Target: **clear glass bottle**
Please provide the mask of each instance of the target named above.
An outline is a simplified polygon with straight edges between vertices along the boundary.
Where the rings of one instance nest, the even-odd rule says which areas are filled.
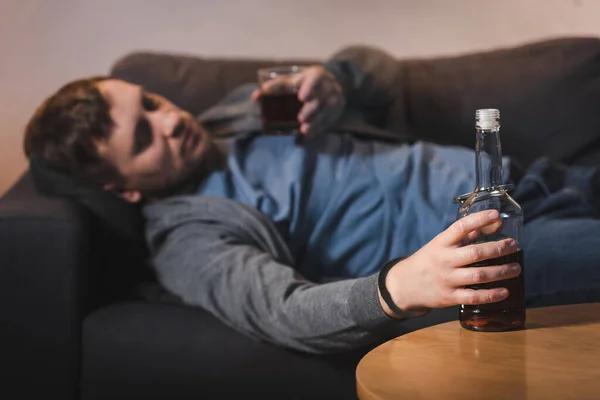
[[[500,134],[500,111],[495,109],[481,109],[476,111],[476,189],[467,197],[463,197],[458,212],[457,219],[483,210],[494,209],[499,211],[502,223],[499,229],[480,232],[470,243],[478,243],[513,238],[519,243],[516,253],[474,264],[469,266],[483,266],[498,265],[514,262],[519,262],[523,270],[518,277],[496,282],[471,286],[474,290],[501,287],[508,289],[510,297],[499,302],[481,305],[459,305],[459,321],[464,328],[477,331],[502,331],[522,328],[525,324],[524,255],[521,243],[523,224],[523,215],[521,207],[507,192],[507,186],[503,184],[503,167]]]

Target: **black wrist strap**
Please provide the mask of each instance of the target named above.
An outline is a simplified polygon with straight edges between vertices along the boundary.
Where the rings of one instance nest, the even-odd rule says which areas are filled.
[[[388,290],[385,283],[387,275],[391,268],[395,265],[400,261],[404,259],[404,257],[400,257],[391,260],[386,263],[382,268],[379,273],[378,278],[378,285],[379,291],[383,299],[387,305],[392,311],[395,314],[399,317],[404,318],[409,318],[408,314],[400,308],[394,303]]]

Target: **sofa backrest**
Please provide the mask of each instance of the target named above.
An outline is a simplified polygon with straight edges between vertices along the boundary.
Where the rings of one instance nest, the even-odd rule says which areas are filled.
[[[600,39],[592,37],[573,37],[545,40],[507,48],[454,56],[417,59],[398,59],[397,98],[389,115],[386,128],[422,139],[440,143],[460,145],[472,148],[475,144],[474,117],[475,110],[481,108],[498,108],[501,112],[501,129],[504,153],[515,158],[525,167],[538,157],[545,156],[567,162],[575,160],[591,164],[600,162],[600,113],[596,112],[600,107]],[[113,76],[142,85],[167,97],[180,106],[196,114],[213,105],[238,85],[256,81],[256,69],[270,65],[295,63],[304,64],[320,63],[326,60],[224,59],[165,53],[134,52],[118,60],[110,71]]]
[[[299,65],[308,65],[319,63],[319,60],[303,59],[234,59],[204,58],[196,56],[166,53],[140,52],[136,52],[126,55],[116,61],[110,72],[111,76],[136,84],[144,86],[147,90],[161,94],[178,106],[183,108],[196,115],[218,102],[224,96],[239,85],[257,81],[257,69],[270,66],[294,64]]]
[[[406,113],[412,133],[423,139],[455,144],[473,148],[475,144],[475,110],[481,108],[498,108],[501,113],[501,134],[504,153],[514,157],[525,167],[541,156],[569,162],[596,164],[600,161],[600,70],[600,38],[562,38],[526,44],[521,46],[453,57],[403,61]]]

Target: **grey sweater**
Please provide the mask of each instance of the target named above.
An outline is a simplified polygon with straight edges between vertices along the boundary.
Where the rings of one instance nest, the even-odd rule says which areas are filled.
[[[253,208],[226,199],[195,196],[176,196],[146,205],[143,211],[147,220],[147,237],[154,267],[163,286],[188,304],[205,309],[228,325],[249,336],[281,346],[312,353],[328,353],[341,352],[382,340],[390,325],[398,322],[383,312],[378,299],[377,276],[326,283],[317,283],[306,280],[294,270],[294,261],[286,244],[270,220]],[[359,47],[352,53],[342,53],[326,64],[343,85],[349,108],[340,120],[338,128],[354,132],[358,135],[395,140],[407,140],[402,136],[385,131],[383,121],[397,97],[390,89],[400,73],[396,60],[384,53]],[[239,89],[199,118],[216,136],[229,137],[245,130],[259,128],[258,110],[253,102],[247,100],[253,84]]]
[[[145,214],[148,219],[147,239],[154,254],[153,260],[160,282],[188,304],[202,307],[230,326],[250,336],[282,346],[313,353],[340,352],[373,342],[381,337],[384,328],[394,321],[382,311],[377,295],[377,276],[318,284],[306,280],[293,269],[294,262],[286,244],[270,220],[253,208],[226,199],[198,196],[173,197],[146,207]]]

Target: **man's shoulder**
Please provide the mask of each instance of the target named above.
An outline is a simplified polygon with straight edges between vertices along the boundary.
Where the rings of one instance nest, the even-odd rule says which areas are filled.
[[[154,225],[158,224],[170,229],[175,225],[191,221],[201,222],[202,221],[208,221],[212,223],[219,222],[225,223],[238,219],[240,215],[253,214],[259,212],[251,207],[236,201],[221,197],[195,195],[191,195],[183,195],[171,196],[148,204],[143,207],[143,213],[148,225]]]
[[[178,195],[159,200],[148,204],[143,207],[143,212],[145,219],[145,235],[149,245],[157,250],[157,246],[163,248],[167,246],[180,246],[182,238],[194,238],[198,246],[220,240],[225,237],[236,237],[247,236],[244,226],[240,226],[239,220],[243,220],[248,227],[257,224],[256,217],[251,217],[256,213],[252,208],[237,202],[224,198],[194,195]]]
[[[193,195],[184,195],[169,197],[145,206],[143,210],[146,221],[146,238],[151,248],[157,251],[159,247],[163,249],[181,249],[183,240],[194,239],[194,248],[209,253],[217,252],[226,244],[249,245],[276,255],[282,259],[291,260],[286,244],[273,223],[257,209],[242,203],[225,198],[217,197]],[[166,240],[167,235],[172,239]]]
[[[150,240],[167,232],[178,230],[184,230],[189,233],[202,236],[230,236],[251,238],[272,230],[271,221],[254,207],[229,199],[221,197],[194,195],[180,195],[163,199],[144,206],[143,211],[146,222],[146,237]]]

